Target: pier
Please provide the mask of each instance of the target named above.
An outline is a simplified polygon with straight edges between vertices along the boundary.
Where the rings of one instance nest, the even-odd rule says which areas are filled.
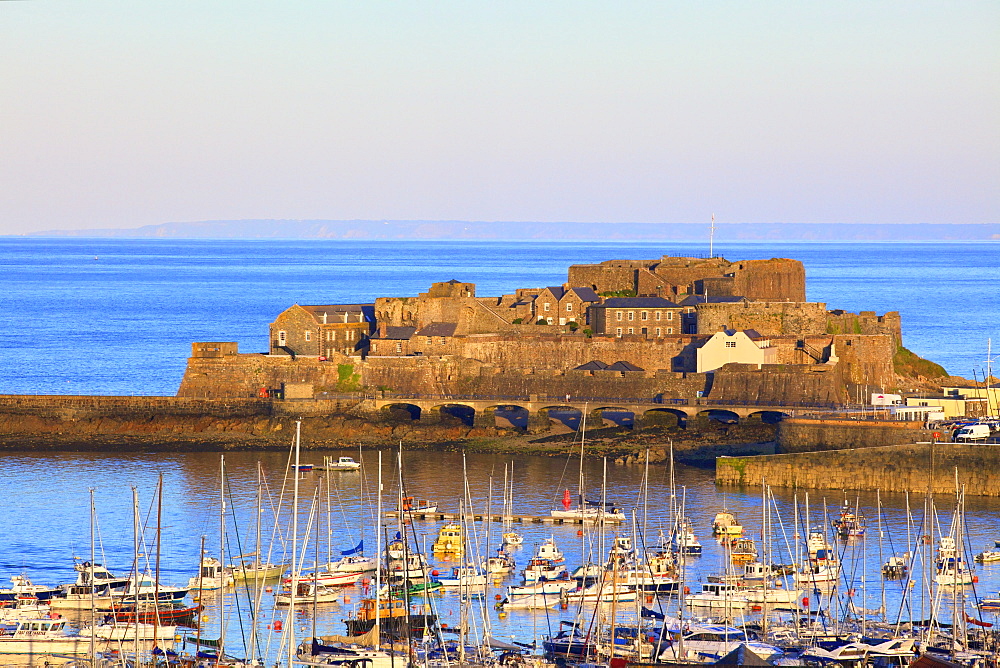
[[[541,516],[529,515],[511,515],[479,513],[463,514],[456,512],[438,512],[407,511],[401,514],[408,520],[435,521],[466,521],[526,524],[570,525],[601,524],[620,524],[624,521],[610,516],[597,520],[578,518],[558,518],[546,515]],[[393,518],[399,518],[401,512],[393,510],[384,512],[384,517]]]

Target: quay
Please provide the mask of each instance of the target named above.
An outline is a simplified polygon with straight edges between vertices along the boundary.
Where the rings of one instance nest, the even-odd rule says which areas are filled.
[[[558,518],[549,516],[511,515],[476,513],[463,515],[456,512],[429,512],[409,511],[403,513],[405,519],[409,519],[425,521],[487,521],[499,523],[538,524],[558,525],[573,524],[579,525],[604,523],[609,524],[620,524],[622,520],[611,517],[607,517],[599,521],[580,518]],[[390,518],[398,518],[400,515],[399,511],[385,511],[384,516]]]

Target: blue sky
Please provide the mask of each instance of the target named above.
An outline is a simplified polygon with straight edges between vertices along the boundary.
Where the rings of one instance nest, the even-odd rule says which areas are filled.
[[[172,221],[255,218],[516,220],[704,223],[714,211],[719,222],[998,222],[1000,216],[1000,2],[522,2],[184,2],[35,2],[0,3],[0,232],[135,226]]]

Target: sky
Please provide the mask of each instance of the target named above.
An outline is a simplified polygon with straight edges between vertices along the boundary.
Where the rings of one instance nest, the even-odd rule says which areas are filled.
[[[124,228],[167,222],[254,218],[704,223],[712,215],[726,223],[980,223],[1000,220],[1000,3],[964,1],[613,1],[560,0],[337,2],[26,0],[0,4],[0,235],[55,229]]]

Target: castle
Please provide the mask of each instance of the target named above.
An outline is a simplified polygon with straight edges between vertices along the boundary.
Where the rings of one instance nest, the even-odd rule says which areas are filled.
[[[453,280],[431,284],[429,291],[410,297],[379,297],[367,304],[293,305],[277,316],[270,330],[267,354],[240,354],[233,343],[196,343],[178,396],[211,398],[271,396],[310,398],[353,393],[389,393],[436,396],[519,396],[632,397],[658,400],[706,397],[734,402],[839,404],[872,391],[889,391],[899,384],[892,360],[902,343],[899,313],[829,311],[824,303],[806,301],[805,268],[792,258],[738,261],[663,256],[649,261],[618,260],[569,267],[564,285],[522,289],[497,297],[477,297],[475,284]]]

